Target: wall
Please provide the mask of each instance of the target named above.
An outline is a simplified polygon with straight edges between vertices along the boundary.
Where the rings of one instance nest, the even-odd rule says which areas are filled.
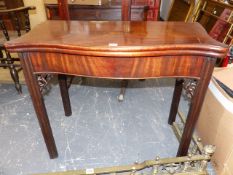
[[[174,4],[172,3],[176,0],[161,0],[161,2],[160,15],[163,20],[167,20],[169,16],[168,17],[169,14],[169,10],[170,12],[171,6]],[[197,1],[199,0],[195,0],[195,3],[199,2]],[[187,1],[189,0],[185,0]]]
[[[174,1],[175,0],[161,0],[161,2],[160,15],[163,20],[167,20],[168,18],[169,13],[171,6]]]
[[[36,8],[36,10],[35,11],[31,11],[30,14],[30,18],[31,26],[32,28],[36,26],[38,24],[46,20],[46,16],[43,0],[24,0],[24,5],[27,6],[35,6]]]

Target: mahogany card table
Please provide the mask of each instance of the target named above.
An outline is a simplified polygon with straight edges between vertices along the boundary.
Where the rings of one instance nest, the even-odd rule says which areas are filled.
[[[19,53],[22,66],[26,81],[46,145],[51,158],[56,158],[58,154],[43,99],[37,80],[37,74],[58,74],[59,83],[66,117],[72,114],[68,91],[66,75],[74,75],[84,77],[102,78],[111,79],[146,79],[168,77],[176,78],[176,80],[168,123],[172,124],[175,120],[182,89],[183,78],[193,79],[197,81],[197,85],[193,96],[191,100],[190,107],[177,154],[177,156],[183,156],[187,154],[193,132],[215,64],[216,58],[223,58],[226,54],[228,47],[220,43],[209,37],[205,30],[197,23],[171,22],[152,22],[106,21],[55,21],[51,20],[40,24],[28,33],[17,39],[7,42],[4,46],[11,52],[15,52]]]

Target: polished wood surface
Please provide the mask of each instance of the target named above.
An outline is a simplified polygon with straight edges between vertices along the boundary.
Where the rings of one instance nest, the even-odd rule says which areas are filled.
[[[192,99],[185,126],[178,150],[177,156],[182,156],[187,155],[193,132],[213,70],[215,62],[217,57],[222,58],[227,54],[228,47],[210,38],[203,28],[197,23],[169,22],[134,22],[124,21],[120,22],[92,21],[88,22],[70,21],[47,21],[34,28],[31,32],[16,40],[8,42],[5,45],[10,52],[19,52],[22,65],[26,81],[44,138],[50,157],[55,158],[58,154],[43,99],[36,80],[36,74],[45,73],[59,74],[61,92],[65,114],[68,116],[72,114],[66,80],[66,74],[87,77],[118,79],[144,79],[164,77],[184,78],[191,78],[197,80],[197,86]],[[176,81],[168,122],[171,124],[175,119],[181,93],[183,79]]]
[[[68,55],[53,53],[33,53],[27,53],[27,56],[32,58],[31,62],[33,66],[34,72],[39,73],[55,73],[75,75],[90,77],[104,78],[119,79],[140,79],[160,77],[192,77],[196,78],[200,76],[200,73],[204,59],[203,57],[193,57],[179,56],[179,60],[178,60],[172,56],[158,57],[133,57],[133,59],[129,57],[104,57],[84,56]],[[195,64],[195,68],[191,66]],[[45,61],[48,64],[44,64]]]
[[[54,52],[67,53],[97,56],[111,56],[115,57],[122,56],[130,57],[139,56],[150,56],[173,55],[196,55],[220,57],[224,56],[227,48],[226,46],[212,39],[198,23],[170,22],[157,22],[149,21],[145,22],[127,21],[122,22],[120,21],[114,22],[101,21],[97,22],[89,21],[47,21],[34,28],[34,30],[20,38],[8,43],[5,46],[11,51],[16,52],[32,51],[34,50],[39,51]]]

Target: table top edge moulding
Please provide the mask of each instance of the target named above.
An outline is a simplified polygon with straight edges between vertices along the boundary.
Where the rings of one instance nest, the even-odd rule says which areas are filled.
[[[179,55],[198,55],[216,57],[224,57],[228,46],[216,41],[209,36],[201,25],[197,23],[171,22],[155,22],[149,21],[145,22],[127,21],[110,21],[62,21],[58,20],[54,21],[50,20],[40,24],[27,34],[13,41],[8,42],[4,45],[10,52],[25,52],[32,51],[64,53],[98,56],[109,56],[116,57],[121,56],[125,57],[144,56]],[[42,33],[39,35],[36,33]]]

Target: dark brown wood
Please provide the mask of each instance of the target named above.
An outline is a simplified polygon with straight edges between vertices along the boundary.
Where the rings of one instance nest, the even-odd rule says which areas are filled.
[[[201,74],[200,80],[199,80],[196,88],[194,94],[193,98],[191,100],[190,108],[188,114],[182,137],[180,143],[177,154],[177,156],[183,156],[187,155],[189,146],[191,141],[192,135],[200,112],[204,99],[209,83],[214,67],[216,59],[212,58],[207,58],[203,64]]]
[[[22,94],[22,88],[20,84],[19,79],[18,71],[16,69],[16,65],[15,67],[14,61],[11,57],[11,56],[9,52],[5,50],[6,57],[5,64],[6,66],[7,64],[6,68],[7,67],[9,68],[11,77],[14,82],[16,90],[17,90],[19,94]],[[2,60],[4,60],[3,58]]]
[[[145,79],[162,77],[189,78],[197,79],[198,83],[192,102],[177,155],[181,156],[187,154],[193,130],[195,126],[209,81],[213,70],[216,57],[224,58],[229,47],[210,38],[203,28],[197,23],[171,22],[131,22],[127,21],[115,22],[105,22],[51,21],[47,21],[34,28],[30,33],[16,40],[7,42],[5,45],[9,51],[23,53],[20,58],[23,64],[26,79],[39,122],[42,128],[43,134],[45,140],[51,157],[56,157],[56,147],[53,140],[52,134],[43,100],[35,78],[35,74],[48,73],[70,75],[77,75],[83,77],[107,78],[112,79]],[[177,104],[170,110],[177,111]],[[175,90],[176,95],[179,99],[179,90]]]
[[[26,7],[21,7],[13,9],[10,9],[0,10],[0,28],[1,28],[3,33],[6,40],[10,40],[10,36],[9,35],[8,30],[16,30],[19,37],[21,34],[21,30],[24,30],[29,31],[30,29],[29,11],[32,10],[36,9],[35,8],[34,6],[28,6]],[[6,22],[7,22],[5,18],[7,17],[12,19],[11,24],[12,25],[11,27],[7,26]],[[22,13],[24,16],[24,18],[19,18],[19,15],[20,17]],[[22,23],[23,25],[20,29],[20,26]],[[24,22],[25,20],[25,24]],[[0,44],[2,44],[1,42]],[[21,20],[23,21],[20,21]]]
[[[64,109],[65,113],[65,116],[71,116],[72,114],[72,112],[70,102],[69,94],[68,90],[67,77],[66,75],[59,74],[58,77],[58,79],[60,90],[61,95]]]
[[[26,82],[31,96],[34,107],[41,129],[43,135],[49,154],[50,158],[56,158],[58,155],[56,147],[51,128],[50,123],[48,118],[47,113],[43,99],[43,97],[39,89],[39,86],[37,82],[36,76],[33,72],[32,65],[30,59],[32,59],[28,57],[27,53],[25,53],[20,55],[21,58],[25,58],[26,59],[21,59],[21,63],[25,77]]]
[[[64,72],[71,75],[76,75],[88,77],[102,78],[121,79],[144,79],[158,77],[191,77],[196,78],[200,77],[200,72],[205,58],[193,56],[179,56],[179,59],[173,56],[139,57],[112,57],[78,56],[74,54],[69,55],[65,54],[53,53],[48,53],[32,52],[27,54],[33,58],[32,61],[34,72],[39,73],[47,73],[45,72],[62,74]],[[195,65],[195,68],[192,66]]]
[[[58,7],[59,15],[62,20],[69,20],[70,18],[69,10],[68,5],[68,4],[67,0],[58,0]]]
[[[120,3],[122,3],[122,15],[121,18],[122,16],[122,21],[130,21],[131,19],[131,10],[132,0],[124,0]]]
[[[121,20],[122,13],[121,8],[122,8],[122,4],[118,2],[111,2],[101,5],[86,5],[70,4],[68,5],[70,18],[72,20],[79,20],[110,21],[117,21]],[[141,4],[143,5],[132,5],[131,8],[131,20],[135,21],[139,21],[146,20],[147,15],[148,13],[149,7],[150,6],[146,5]],[[58,5],[59,4],[45,4],[47,18],[51,20],[57,20],[64,19],[59,16]]]
[[[7,9],[11,9],[20,7],[24,6],[24,4],[23,0],[3,0]]]
[[[122,80],[121,83],[121,87],[120,92],[118,97],[118,101],[121,102],[124,100],[124,96],[126,91],[126,89],[128,85],[128,80]]]
[[[202,24],[203,28],[204,27],[211,37],[219,41],[230,45],[230,43],[232,39],[232,27],[233,23],[231,14],[233,9],[233,5],[228,3],[227,1],[207,0],[202,0],[199,6],[194,15],[193,21],[196,21]]]
[[[22,93],[22,89],[19,80],[18,71],[22,69],[16,69],[16,67],[21,66],[15,62],[19,62],[19,58],[11,57],[11,54],[5,50],[4,45],[3,47],[4,42],[8,41],[13,38],[17,37],[18,36],[14,34],[17,32],[19,38],[23,32],[25,34],[24,29],[27,33],[30,29],[30,25],[29,18],[28,12],[29,14],[29,10],[33,10],[36,8],[34,7],[28,6],[26,7],[21,7],[13,9],[10,9],[0,10],[0,28],[1,28],[5,38],[5,40],[2,38],[0,45],[1,52],[5,52],[5,54],[0,57],[1,64],[0,67],[4,67],[4,68],[8,67],[10,69],[10,73],[13,81],[14,81],[16,90],[21,94]],[[12,19],[11,23],[12,25],[10,28],[9,25],[6,25],[7,19]]]
[[[170,9],[169,10],[169,14],[168,21],[185,21],[188,14],[189,10],[191,6],[189,5],[191,4],[183,0],[174,0],[172,3],[172,5]],[[192,1],[194,0],[190,0]]]
[[[173,96],[172,102],[169,115],[168,124],[172,125],[175,121],[178,110],[178,108],[179,104],[182,91],[183,85],[184,80],[182,79],[176,79],[174,91]]]

